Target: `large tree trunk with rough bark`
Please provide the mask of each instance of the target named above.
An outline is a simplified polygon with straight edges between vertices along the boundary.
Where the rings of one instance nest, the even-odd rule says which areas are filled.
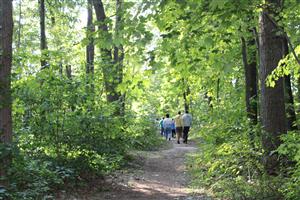
[[[255,43],[255,39],[253,38],[247,40],[247,43],[244,37],[241,38],[242,44],[242,54],[244,66],[245,76],[246,105],[247,118],[250,120],[251,126],[256,125],[257,123],[257,71],[256,64],[257,66],[256,58]],[[249,134],[250,144],[251,142],[252,147],[254,147],[254,133],[252,130]]]
[[[286,133],[286,121],[285,110],[284,91],[283,78],[280,78],[276,83],[275,87],[271,88],[266,86],[266,79],[277,66],[282,56],[282,42],[281,38],[278,34],[278,27],[272,22],[270,18],[274,18],[278,15],[278,11],[280,6],[280,0],[267,0],[268,7],[263,10],[260,16],[259,22],[260,34],[259,40],[260,50],[260,64],[261,86],[261,117],[263,129],[262,140],[262,144],[265,152],[264,161],[265,168],[268,174],[277,174],[280,162],[278,157],[274,150],[276,150],[281,143],[280,138],[281,135]]]
[[[10,145],[12,141],[12,112],[11,107],[12,102],[11,97],[11,75],[12,53],[12,42],[13,28],[12,5],[12,0],[1,0],[0,3],[0,64],[0,141],[0,145]],[[11,157],[9,153],[8,155],[0,160],[0,177],[5,176],[7,168],[9,168]],[[2,181],[0,178],[0,185]]]

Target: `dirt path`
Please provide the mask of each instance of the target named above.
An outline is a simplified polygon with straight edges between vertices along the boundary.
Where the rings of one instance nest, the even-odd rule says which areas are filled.
[[[188,188],[188,180],[185,163],[186,154],[194,152],[198,149],[193,141],[188,144],[178,144],[174,141],[171,141],[170,149],[155,151],[148,152],[139,152],[134,155],[136,158],[135,165],[137,162],[139,167],[125,172],[120,172],[114,176],[108,177],[105,182],[112,187],[103,190],[103,188],[96,190],[83,198],[67,198],[70,199],[107,200],[170,200],[168,199],[177,200],[201,200],[212,199],[203,194],[198,194]]]

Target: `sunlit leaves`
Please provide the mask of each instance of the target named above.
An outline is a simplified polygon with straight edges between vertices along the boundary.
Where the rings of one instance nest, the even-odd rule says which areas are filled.
[[[299,69],[299,65],[294,56],[292,53],[290,53],[284,58],[279,61],[278,65],[267,78],[266,83],[268,86],[273,87],[275,86],[276,82],[278,79],[291,74],[292,72],[294,76],[298,78],[299,76],[300,78]],[[296,55],[299,56],[300,54],[300,46],[298,46],[295,50]]]

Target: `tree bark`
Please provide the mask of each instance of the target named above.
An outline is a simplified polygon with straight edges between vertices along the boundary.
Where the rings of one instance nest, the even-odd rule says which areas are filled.
[[[93,2],[92,0],[88,0],[87,3],[87,37],[89,41],[88,45],[86,47],[86,72],[87,84],[86,88],[87,94],[92,95],[94,94],[94,63],[95,51],[94,38],[93,34],[95,31],[95,27],[93,23]]]
[[[11,77],[12,55],[12,43],[13,27],[12,4],[12,0],[1,0],[0,3],[0,64],[0,137],[1,145],[10,145],[12,141],[12,113],[11,106],[12,108],[11,91]],[[11,159],[10,153],[8,156],[0,160],[0,177],[6,176],[6,171],[9,167]]]
[[[121,84],[123,80],[123,71],[124,65],[123,67],[124,53],[124,49],[122,43],[121,44],[115,45],[114,48],[114,64],[116,68],[117,74],[117,80],[116,78],[117,84]],[[122,0],[116,0],[116,13],[115,32],[115,39],[121,39],[122,37],[123,23],[122,25],[123,9],[123,4]],[[119,94],[120,106],[120,114],[122,117],[125,113],[125,94],[121,94],[119,91],[118,96]]]
[[[88,5],[87,9],[88,13],[87,24],[87,36],[89,40],[89,43],[86,48],[86,74],[89,76],[94,74],[94,57],[95,53],[94,46],[94,40],[92,35],[95,31],[95,28],[93,24],[93,4],[92,0],[88,0]]]
[[[241,38],[242,46],[242,54],[244,66],[245,78],[245,87],[246,107],[247,117],[250,121],[251,125],[252,126],[257,124],[257,71],[256,64],[257,66],[256,59],[256,51],[252,50],[251,47],[255,47],[255,39],[253,38],[249,39],[247,43],[244,37]],[[253,148],[254,146],[254,132],[250,130],[249,135],[250,143]]]
[[[274,88],[267,87],[265,82],[268,75],[277,67],[279,62],[282,57],[282,46],[281,37],[277,35],[278,29],[269,18],[268,15],[272,15],[274,16],[278,15],[278,11],[280,4],[280,0],[267,0],[269,7],[265,9],[261,12],[259,22],[260,34],[259,38],[260,52],[260,63],[261,85],[261,116],[263,128],[262,140],[262,144],[265,152],[264,157],[264,162],[265,168],[268,174],[273,175],[278,172],[280,162],[279,162],[278,157],[274,152],[281,143],[280,138],[281,135],[286,133],[286,122],[284,98],[284,94],[283,79],[281,78],[277,81]]]
[[[48,67],[47,56],[48,58],[48,53],[46,51],[48,50],[46,37],[45,24],[45,0],[39,0],[39,6],[40,24],[40,41],[41,59],[41,69],[44,69]]]
[[[111,48],[105,47],[101,47],[100,50],[101,55],[103,63],[102,64],[103,75],[104,81],[107,100],[108,102],[112,103],[116,103],[117,109],[116,113],[115,111],[115,115],[119,114],[121,94],[117,91],[117,88],[119,81],[118,82],[119,77],[117,68],[114,64],[112,58],[112,53]],[[108,41],[112,40],[111,36],[108,30],[108,27],[106,22],[106,17],[103,5],[102,0],[93,0],[93,2],[97,19],[99,25],[98,27],[101,32],[101,33]]]
[[[69,80],[70,79],[71,81],[72,77],[72,69],[71,65],[66,65],[66,74]]]
[[[297,128],[296,119],[296,115],[294,105],[294,100],[291,85],[291,76],[289,75],[285,75],[284,78],[285,99],[286,106],[287,122],[287,130],[291,131],[299,129]],[[284,36],[282,39],[282,56],[283,58],[287,55],[289,54],[288,42],[286,38]]]
[[[190,111],[189,100],[188,102],[188,97],[190,93],[190,90],[188,85],[186,83],[184,79],[184,85],[186,85],[186,87],[183,93],[184,104],[184,108],[185,112],[188,111]]]

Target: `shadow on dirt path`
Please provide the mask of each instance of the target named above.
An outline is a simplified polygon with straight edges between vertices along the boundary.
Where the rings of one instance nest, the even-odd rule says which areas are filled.
[[[103,187],[99,188],[95,190],[89,194],[84,195],[84,197],[75,197],[63,198],[66,199],[75,200],[79,199],[96,200],[170,200],[168,199],[177,200],[202,200],[213,199],[204,194],[196,193],[188,188],[188,180],[187,171],[185,165],[185,160],[188,153],[193,153],[197,151],[197,145],[192,141],[188,144],[177,144],[174,140],[169,142],[171,143],[170,148],[165,150],[136,152],[134,155],[135,159],[134,163],[138,163],[139,167],[125,172],[123,171],[116,174],[106,179],[105,184],[112,185],[103,191]]]

